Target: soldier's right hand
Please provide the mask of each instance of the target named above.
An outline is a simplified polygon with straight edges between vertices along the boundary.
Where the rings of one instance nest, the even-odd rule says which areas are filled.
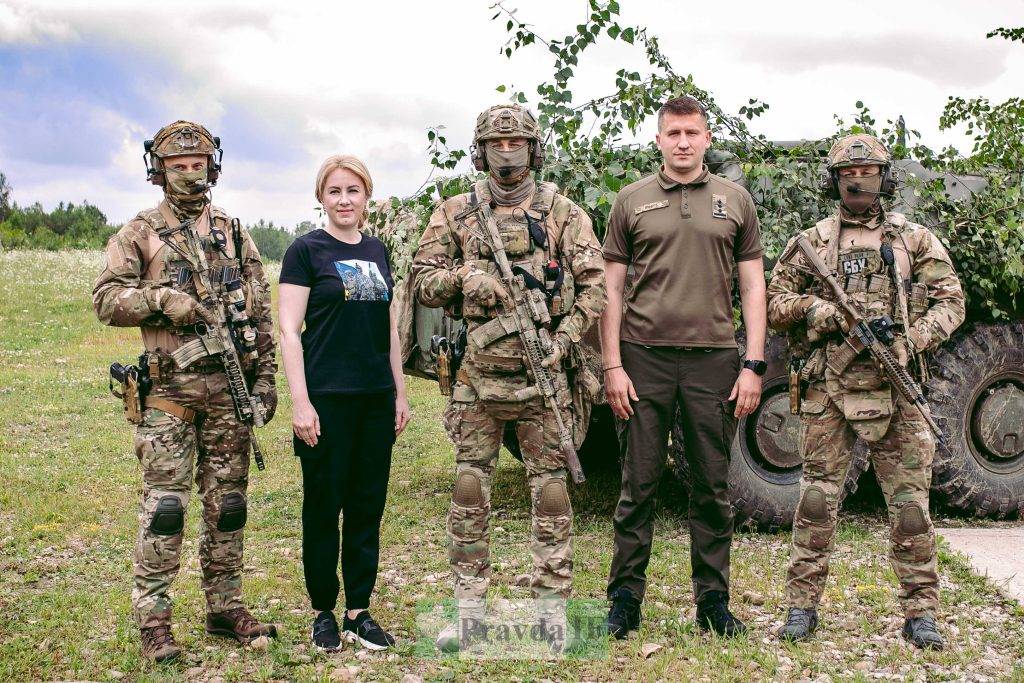
[[[820,334],[826,334],[840,330],[840,313],[838,308],[832,303],[816,297],[813,302],[808,308],[806,314],[807,327],[812,330]]]
[[[614,414],[621,419],[628,420],[633,413],[631,401],[637,401],[638,397],[632,382],[622,367],[605,370],[605,390],[608,403]]]
[[[498,278],[472,265],[464,265],[457,270],[461,280],[462,291],[465,298],[481,306],[488,308],[495,307],[500,300],[507,306],[511,303],[507,290]]]
[[[160,310],[169,318],[174,325],[179,326],[191,325],[201,320],[211,324],[215,323],[215,316],[194,298],[188,294],[171,288],[161,288],[154,293]]]
[[[319,418],[315,409],[308,400],[302,401],[296,401],[293,406],[293,414],[292,421],[294,434],[310,447],[315,447],[321,432]]]

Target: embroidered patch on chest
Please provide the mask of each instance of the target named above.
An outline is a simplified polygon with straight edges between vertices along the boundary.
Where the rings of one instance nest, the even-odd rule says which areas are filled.
[[[726,210],[727,206],[727,198],[725,195],[717,194],[712,194],[712,216],[715,218],[719,218],[724,219],[729,217]]]
[[[849,276],[858,274],[864,272],[876,272],[878,269],[876,261],[878,260],[878,253],[870,249],[856,249],[839,254],[838,260],[839,272],[843,275]]]
[[[644,204],[635,208],[633,213],[636,215],[652,210],[666,207],[670,204],[668,200],[661,200],[663,201],[652,202]]]

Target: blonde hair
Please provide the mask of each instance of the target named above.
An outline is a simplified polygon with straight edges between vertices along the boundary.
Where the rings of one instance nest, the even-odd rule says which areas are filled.
[[[329,175],[336,169],[347,169],[360,178],[366,190],[368,200],[372,196],[373,188],[373,183],[368,169],[364,162],[354,155],[330,155],[322,164],[318,172],[315,189],[316,200],[323,203],[322,195]],[[366,208],[359,224],[365,221],[368,215]]]

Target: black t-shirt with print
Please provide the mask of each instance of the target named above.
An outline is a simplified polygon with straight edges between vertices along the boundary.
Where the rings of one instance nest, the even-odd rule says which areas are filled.
[[[393,282],[385,248],[380,240],[365,234],[357,245],[339,241],[321,228],[296,239],[286,252],[282,263],[280,283],[310,287],[302,340],[307,388],[309,395],[374,393],[394,389],[394,382],[389,362],[390,342],[389,307],[393,291]]]

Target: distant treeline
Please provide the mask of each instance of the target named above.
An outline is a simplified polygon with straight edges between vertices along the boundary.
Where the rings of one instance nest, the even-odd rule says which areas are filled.
[[[49,212],[38,203],[24,208],[10,201],[10,187],[0,172],[0,249],[39,249],[55,251],[65,249],[101,249],[120,226],[110,224],[102,211],[85,200],[82,204],[62,203]],[[246,226],[264,259],[280,261],[289,245],[298,236],[318,227],[312,221],[304,221],[291,230],[260,219],[256,224]]]

